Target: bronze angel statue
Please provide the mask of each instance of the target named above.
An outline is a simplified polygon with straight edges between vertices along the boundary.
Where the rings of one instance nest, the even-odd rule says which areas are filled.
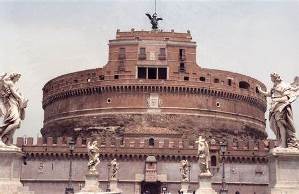
[[[294,125],[293,114],[291,103],[295,101],[299,95],[299,77],[295,77],[294,82],[291,84],[283,81],[280,76],[276,73],[270,74],[273,85],[270,91],[263,91],[259,85],[258,88],[259,92],[266,96],[271,98],[269,116],[270,127],[273,131],[275,133],[276,137],[279,142],[279,148],[292,148],[299,149],[299,147],[296,138],[296,130]]]
[[[148,13],[146,13],[147,16],[150,20],[152,27],[153,30],[157,30],[158,28],[158,22],[159,20],[163,20],[163,18],[157,17],[157,13],[155,12],[152,16]]]
[[[0,77],[0,117],[3,117],[3,125],[0,126],[0,146],[5,146],[9,145],[12,141],[13,135],[16,129],[20,128],[21,122],[25,117],[25,109],[27,105],[28,100],[23,97],[16,86],[16,84],[21,76],[21,75],[17,73],[13,73],[9,75],[7,73]]]

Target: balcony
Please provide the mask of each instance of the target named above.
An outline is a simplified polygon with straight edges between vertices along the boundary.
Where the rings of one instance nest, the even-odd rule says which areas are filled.
[[[146,54],[139,54],[138,57],[139,60],[146,60]]]
[[[123,60],[126,59],[126,55],[124,54],[119,54],[118,58],[119,60]]]
[[[163,55],[159,54],[158,57],[159,60],[166,60],[166,55]]]

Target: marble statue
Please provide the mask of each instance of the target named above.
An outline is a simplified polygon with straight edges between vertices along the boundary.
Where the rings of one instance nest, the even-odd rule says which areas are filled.
[[[270,91],[263,91],[260,86],[257,87],[259,92],[265,96],[271,98],[270,106],[269,115],[270,128],[272,129],[276,136],[279,143],[279,148],[290,148],[299,149],[299,147],[296,138],[296,130],[294,125],[293,114],[292,110],[291,103],[295,101],[299,95],[299,77],[296,77],[293,83],[291,84],[283,81],[280,76],[276,73],[271,73],[271,81],[274,83]]]
[[[199,159],[200,175],[211,175],[210,168],[210,159],[209,146],[206,140],[201,136],[199,136],[198,141],[195,142],[198,143],[198,155]]]
[[[118,175],[119,169],[119,164],[116,159],[113,159],[110,164],[111,166],[111,171],[110,180],[116,180]]]
[[[6,73],[2,76],[0,76],[0,117],[3,117],[3,125],[0,126],[0,146],[4,147],[10,145],[11,142],[16,129],[20,128],[21,122],[25,117],[25,110],[27,106],[28,100],[23,97],[16,86],[16,84],[21,76],[21,74],[13,73],[9,75]]]
[[[190,171],[189,167],[189,163],[188,160],[181,160],[180,163],[180,171],[182,179],[182,182],[188,182],[189,180],[189,169]]]
[[[88,142],[88,146],[87,144],[88,150],[89,161],[88,164],[88,169],[90,174],[96,174],[96,168],[99,163],[100,163],[99,154],[98,142],[95,140]]]

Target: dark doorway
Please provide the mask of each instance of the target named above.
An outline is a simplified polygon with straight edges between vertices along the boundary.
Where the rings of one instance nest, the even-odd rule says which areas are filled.
[[[141,194],[157,194],[161,193],[161,182],[141,182]]]

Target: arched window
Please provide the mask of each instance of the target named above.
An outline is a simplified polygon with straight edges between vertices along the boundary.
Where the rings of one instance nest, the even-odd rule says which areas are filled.
[[[211,156],[211,166],[215,167],[216,165],[217,167],[217,160],[216,156],[212,155],[214,156]]]
[[[239,84],[239,88],[244,89],[249,89],[250,88],[250,84],[245,81],[240,81]]]
[[[236,191],[235,194],[240,194],[240,192],[238,191]]]
[[[154,138],[149,138],[149,146],[154,146],[155,143]]]

